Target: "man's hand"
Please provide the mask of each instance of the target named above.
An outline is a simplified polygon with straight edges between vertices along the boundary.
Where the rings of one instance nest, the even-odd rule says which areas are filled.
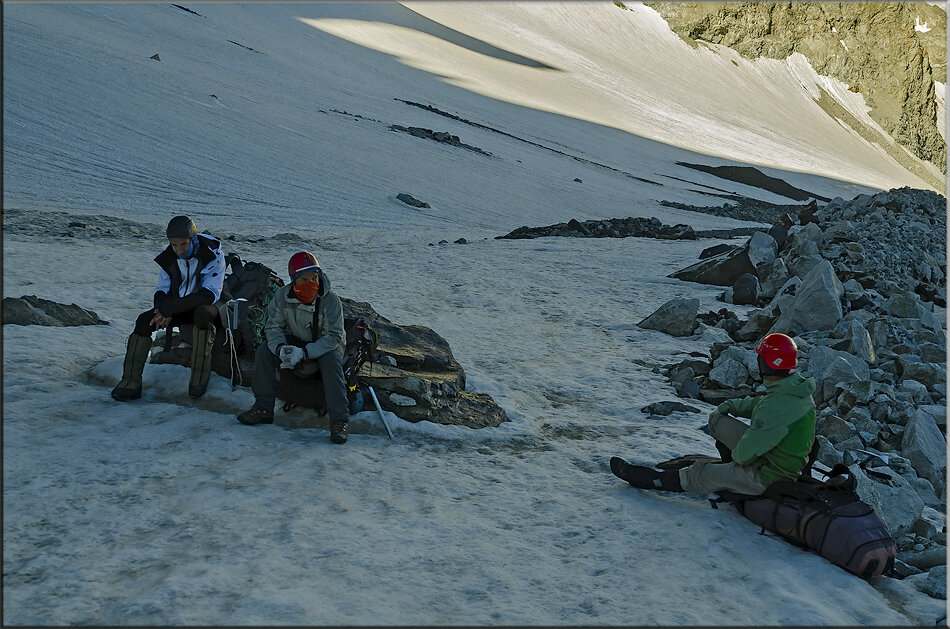
[[[167,317],[161,314],[161,313],[157,308],[153,310],[153,317],[150,322],[150,324],[155,330],[164,329],[169,325],[171,321],[171,317]]]
[[[722,415],[718,410],[719,409],[715,409],[709,414],[708,419],[709,417],[709,422],[711,423],[718,420]]]
[[[288,369],[292,368],[298,364],[303,359],[304,355],[303,349],[292,345],[285,345],[280,348],[279,353],[281,360],[280,368]]]

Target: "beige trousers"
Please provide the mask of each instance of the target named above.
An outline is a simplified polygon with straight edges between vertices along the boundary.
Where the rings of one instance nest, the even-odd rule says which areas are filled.
[[[681,485],[685,491],[703,495],[723,490],[752,495],[762,494],[766,488],[757,470],[749,466],[740,465],[734,462],[724,463],[714,463],[698,462],[679,470]],[[709,421],[710,434],[730,449],[734,449],[740,438],[749,427],[746,423],[727,415],[720,415]]]

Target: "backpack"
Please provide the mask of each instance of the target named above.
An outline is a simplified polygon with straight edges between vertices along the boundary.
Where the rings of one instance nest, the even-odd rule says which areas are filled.
[[[718,502],[725,501],[733,504],[743,516],[762,527],[761,534],[769,530],[788,542],[816,553],[836,565],[866,580],[890,572],[894,565],[896,554],[896,543],[879,514],[869,505],[861,500],[855,491],[856,482],[846,466],[837,464],[827,472],[825,481],[813,478],[809,472],[794,480],[779,480],[770,484],[761,496],[752,496],[724,491],[715,499],[709,499],[715,509]]]
[[[283,286],[284,282],[276,272],[264,265],[253,261],[243,262],[236,253],[230,253],[225,256],[226,265],[230,266],[232,272],[224,280],[224,293],[230,296],[229,310],[226,315],[234,337],[235,349],[239,351],[243,348],[252,355],[257,346],[266,340],[264,329],[267,316],[267,307],[277,289]]]
[[[350,414],[354,414],[363,410],[363,394],[359,387],[358,373],[361,367],[372,355],[377,346],[379,337],[378,333],[370,328],[362,316],[355,319],[344,318],[344,326],[346,342],[342,368],[347,392]],[[289,411],[298,406],[316,409],[321,415],[327,411],[322,380],[319,371],[308,373],[298,368],[293,370],[280,370],[275,393],[278,398],[285,400],[284,410]]]

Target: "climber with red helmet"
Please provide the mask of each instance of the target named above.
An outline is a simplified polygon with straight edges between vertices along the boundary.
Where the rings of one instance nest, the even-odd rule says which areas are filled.
[[[174,216],[167,225],[166,234],[169,244],[154,260],[160,267],[159,278],[153,298],[153,307],[137,317],[132,334],[128,337],[122,378],[110,394],[118,401],[130,401],[141,397],[143,369],[150,353],[153,331],[165,328],[169,335],[173,326],[190,326],[192,346],[191,359],[191,375],[188,392],[191,397],[198,398],[205,393],[210,375],[212,347],[216,336],[216,326],[221,326],[220,310],[226,265],[218,240],[207,234],[200,234],[191,216]]]
[[[611,472],[637,488],[687,491],[701,495],[724,490],[751,495],[761,495],[768,485],[779,479],[796,479],[807,463],[815,435],[815,406],[812,395],[816,388],[815,379],[803,377],[796,371],[798,350],[794,340],[785,334],[771,332],[755,348],[759,371],[766,389],[765,395],[726,400],[710,413],[708,425],[722,459],[720,463],[699,461],[681,469],[660,471],[650,467],[631,465],[619,457],[610,459]],[[737,418],[751,419],[749,425]]]
[[[342,364],[345,351],[345,338],[342,307],[339,297],[330,290],[330,282],[314,255],[306,250],[293,254],[288,263],[290,283],[277,290],[268,306],[268,315],[264,330],[266,342],[259,345],[256,351],[252,391],[255,397],[254,406],[237,416],[240,422],[247,425],[268,424],[273,423],[278,369],[291,369],[300,374],[312,374],[319,370],[323,385],[330,425],[330,438],[333,443],[341,444],[347,441],[348,403]]]

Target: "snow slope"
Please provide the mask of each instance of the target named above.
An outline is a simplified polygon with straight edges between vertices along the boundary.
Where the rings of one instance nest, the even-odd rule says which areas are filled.
[[[700,427],[711,407],[658,419],[639,412],[647,403],[676,398],[652,368],[710,348],[715,333],[675,339],[634,325],[672,297],[698,297],[703,310],[719,310],[718,289],[666,279],[716,241],[580,239],[493,240],[516,227],[588,218],[649,216],[702,229],[748,224],[661,206],[659,200],[718,206],[717,189],[784,204],[783,197],[675,165],[680,162],[749,165],[828,198],[924,183],[818,109],[812,99],[819,84],[862,116],[858,97],[793,60],[747,62],[726,50],[692,49],[674,37],[651,9],[632,3],[625,12],[611,3],[423,3],[405,4],[5,4],[4,9],[4,207],[32,211],[35,227],[3,236],[3,296],[35,295],[93,309],[111,324],[90,328],[4,327],[4,620],[6,624],[147,624],[866,625],[933,624],[946,610],[904,581],[864,582],[816,557],[764,536],[732,510],[713,510],[698,496],[651,494],[631,489],[608,473],[611,454],[649,463],[686,452],[716,453]],[[203,399],[187,398],[187,369],[147,365],[144,400],[122,405],[110,399],[133,320],[151,301],[164,224],[177,213],[190,213],[204,232],[262,240],[228,249],[282,271],[300,236],[317,256],[340,295],[367,302],[396,323],[427,325],[446,338],[467,374],[469,390],[490,393],[512,419],[497,429],[474,430],[389,419],[397,438],[390,443],[373,412],[356,415],[346,446],[331,446],[323,429],[307,428],[303,410],[279,416],[275,426],[245,428],[233,416],[251,404],[252,395],[215,376]],[[391,124],[449,131],[490,156],[392,131]],[[149,239],[106,233],[112,216],[153,227]],[[432,204],[420,211],[394,199],[402,191]],[[64,236],[70,220],[87,223],[86,238]],[[405,103],[427,104],[480,127]]]

